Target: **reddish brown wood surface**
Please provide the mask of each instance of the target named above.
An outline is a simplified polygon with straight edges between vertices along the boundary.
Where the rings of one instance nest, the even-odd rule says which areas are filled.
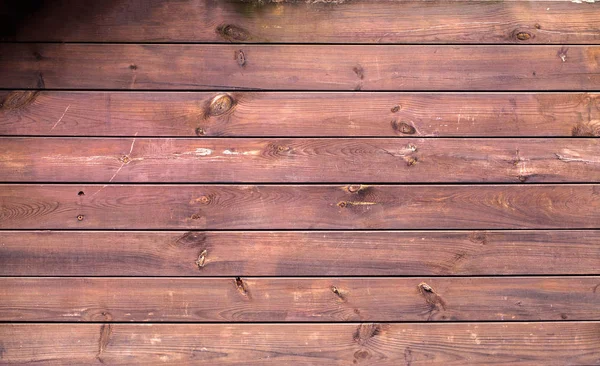
[[[153,182],[226,182],[273,182],[284,183],[364,181],[396,183],[445,182],[600,182],[600,141],[594,138],[584,139],[458,139],[454,138],[440,139],[266,139],[262,138],[244,139],[221,138],[217,139],[150,139],[133,137],[124,139],[54,138],[4,138],[0,150],[0,175],[5,182]]]
[[[286,92],[239,92],[229,93],[207,92],[81,92],[56,91],[0,91],[0,135],[127,136],[267,136],[298,136],[303,137],[336,136],[386,136],[390,137],[441,136],[600,136],[600,100],[597,94],[591,93],[418,93],[368,92],[342,93],[320,92],[308,93]],[[224,109],[210,108],[212,100],[225,100],[226,113],[219,113]]]
[[[43,364],[362,365],[463,365],[480,364],[581,365],[600,364],[600,244],[600,141],[600,9],[594,1],[338,0],[299,1],[277,0],[109,0],[101,2],[9,0],[0,5],[0,97],[0,364]]]
[[[425,6],[419,1],[363,1],[326,0],[322,1],[238,0],[219,1],[203,0],[170,1],[164,0],[155,1],[116,0],[88,3],[72,0],[65,0],[37,3],[26,0],[6,0],[0,11],[4,25],[0,34],[4,40],[34,41],[157,42],[235,42],[354,43],[600,43],[598,7],[585,1],[428,1]]]
[[[182,90],[270,89],[287,90],[411,90],[434,91],[470,90],[477,91],[512,90],[595,90],[600,84],[600,47],[592,46],[416,46],[306,45],[230,45],[198,44],[194,45],[84,44],[16,44],[2,43],[0,47],[0,86],[13,89],[39,88],[63,89]]]
[[[323,276],[408,275],[412,276],[445,275],[533,275],[597,274],[600,261],[600,232],[595,230],[577,231],[446,231],[298,232],[172,232],[4,231],[0,239],[0,276],[272,276]]]
[[[600,217],[600,187],[596,185],[379,185],[372,186],[302,185],[61,185],[5,184],[0,194],[0,228],[6,229],[290,229],[474,229],[597,228]]]
[[[552,277],[466,278],[462,277],[444,278],[368,278],[364,277],[344,278],[205,278],[201,279],[161,278],[10,278],[2,278],[0,313],[0,321],[96,321],[100,320],[146,322],[175,321],[182,322],[201,321],[205,322],[324,321],[479,321],[567,320],[599,320],[600,277]]]
[[[600,322],[540,323],[518,323],[390,324],[367,323],[357,324],[147,324],[0,324],[0,341],[3,346],[3,362],[12,363],[86,364],[100,363],[122,365],[149,365],[169,363],[184,364],[255,365],[320,365],[374,364],[387,366],[410,365],[514,364],[519,365],[592,365],[598,363],[598,344],[600,340]]]

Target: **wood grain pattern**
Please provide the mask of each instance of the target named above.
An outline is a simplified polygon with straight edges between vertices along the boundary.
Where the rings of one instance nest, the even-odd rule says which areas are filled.
[[[0,321],[96,321],[100,320],[150,322],[172,321],[233,322],[294,321],[474,321],[575,320],[600,320],[600,309],[597,305],[600,300],[600,277],[578,277],[442,278],[360,278],[206,278],[200,279],[180,278],[13,278],[0,278]]]
[[[127,136],[241,136],[291,136],[308,137],[331,136],[385,136],[389,137],[438,136],[600,136],[600,96],[594,93],[459,93],[325,92],[298,93],[290,92],[239,92],[229,93],[197,92],[80,92],[58,91],[0,91],[0,135]],[[210,106],[212,100],[226,96],[231,99],[229,110],[221,114]]]
[[[562,1],[428,1],[424,7],[420,1],[328,1],[225,1],[203,0],[171,1],[159,0],[140,2],[133,0],[113,0],[85,4],[75,0],[61,0],[34,6],[35,2],[26,0],[5,1],[3,19],[4,26],[0,35],[3,39],[24,41],[135,42],[214,42],[373,43],[600,43],[598,7],[594,4]]]
[[[8,229],[270,229],[474,229],[597,228],[600,217],[600,186],[596,185],[427,185],[346,186],[326,185],[65,185],[6,184],[0,191],[0,228]]]
[[[281,90],[403,90],[444,91],[545,90],[595,90],[600,84],[600,46],[434,46],[286,45],[193,45],[171,44],[166,45],[106,44],[16,44],[2,43],[0,47],[0,86],[12,89],[63,89],[188,90],[276,89]]]
[[[0,240],[0,275],[7,276],[282,276],[322,275],[327,276],[406,275],[414,276],[445,275],[566,275],[571,274],[586,275],[597,274],[600,261],[600,232],[593,230],[553,231],[429,231],[404,232],[400,231],[348,232],[171,232],[3,231]]]
[[[600,182],[600,141],[594,138],[586,139],[459,139],[455,138],[437,139],[249,139],[222,138],[216,139],[148,139],[135,137],[126,139],[76,138],[6,138],[0,139],[0,175],[5,182],[87,182],[91,183],[118,182],[183,182],[190,183],[201,182],[224,183],[251,182],[304,183],[361,181],[366,182],[407,183],[432,182]]]
[[[168,363],[185,364],[254,365],[325,365],[374,364],[387,366],[412,365],[514,364],[519,365],[592,365],[600,363],[598,348],[600,340],[600,322],[544,323],[531,323],[379,324],[375,323],[351,324],[148,324],[0,324],[0,342],[3,346],[3,361],[9,363],[90,364],[101,362],[113,365],[151,365]]]

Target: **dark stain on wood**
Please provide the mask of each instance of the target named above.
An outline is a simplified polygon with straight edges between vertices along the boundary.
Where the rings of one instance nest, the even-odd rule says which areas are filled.
[[[100,330],[100,334],[98,342],[98,352],[96,356],[97,360],[104,364],[103,356],[103,352],[104,353],[109,344],[113,329],[113,325],[109,323],[101,324]]]

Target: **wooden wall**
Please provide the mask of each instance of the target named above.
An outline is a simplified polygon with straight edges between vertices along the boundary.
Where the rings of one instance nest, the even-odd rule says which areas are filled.
[[[0,364],[24,364],[379,365],[454,365],[477,364],[600,365],[600,4],[593,1],[339,0],[159,0],[57,1],[9,0],[0,4]]]

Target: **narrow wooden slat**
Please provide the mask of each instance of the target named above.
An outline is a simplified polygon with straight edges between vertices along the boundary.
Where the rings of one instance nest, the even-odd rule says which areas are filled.
[[[382,324],[377,323],[347,324],[158,324],[149,325],[129,324],[0,324],[0,342],[3,346],[2,361],[9,363],[90,364],[101,362],[113,365],[149,365],[169,363],[182,364],[257,365],[330,365],[373,364],[388,366],[407,365],[459,365],[470,364],[553,365],[591,365],[599,362],[600,322],[545,323],[528,323]]]
[[[598,6],[584,1],[429,1],[424,5],[418,1],[343,1],[334,0],[316,1],[240,0],[216,1],[212,0],[154,1],[116,0],[88,3],[72,0],[63,0],[39,3],[28,0],[4,1],[2,38],[22,41],[169,42],[296,42],[351,43],[480,43],[598,43],[600,39]]]
[[[600,221],[600,185],[430,185],[346,186],[324,185],[79,185],[21,185],[5,184],[0,188],[0,228],[5,229],[244,229],[426,229],[597,228]]]
[[[285,321],[469,321],[566,320],[600,320],[600,309],[597,305],[600,300],[600,277],[522,277],[387,278],[383,277],[323,278],[204,278],[200,279],[180,278],[9,278],[0,278],[0,321],[96,321],[101,320],[158,322],[162,321],[245,322]]]
[[[0,91],[0,135],[129,136],[279,136],[317,137],[322,136],[508,136],[600,136],[600,96],[594,93],[422,93],[339,93],[323,92],[305,93],[283,92],[246,92],[224,93],[200,92],[79,92],[57,91]],[[226,113],[220,114],[220,109],[210,107],[213,100],[222,102]]]
[[[0,138],[0,175],[5,182],[153,182],[208,182],[219,183],[252,182],[303,183],[363,181],[368,182],[411,183],[428,182],[439,183],[454,182],[600,182],[600,143],[599,139],[478,139],[266,139],[240,139],[230,138],[208,139],[142,139],[133,137],[127,139],[51,138]]]
[[[115,232],[70,231],[66,232],[22,231],[4,231],[0,240],[0,276],[265,276],[409,275],[414,276],[443,275],[458,275],[597,274],[600,261],[600,231],[495,231],[453,232],[443,231],[391,232]]]
[[[15,89],[38,88],[66,89],[189,90],[256,89],[301,90],[492,90],[595,90],[600,84],[600,46],[401,46],[293,45],[186,45],[86,44],[5,44],[0,44],[0,87]]]

